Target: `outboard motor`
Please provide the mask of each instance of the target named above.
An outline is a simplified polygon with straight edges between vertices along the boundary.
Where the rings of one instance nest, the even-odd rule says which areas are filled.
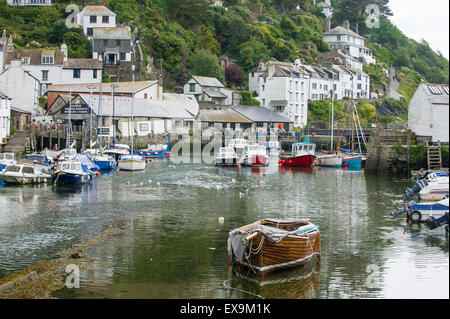
[[[438,218],[437,219],[432,216],[428,219],[426,220],[426,224],[429,229],[432,230],[437,228],[443,225],[447,225],[449,224],[449,214],[447,211],[442,217]],[[448,231],[448,225],[447,228],[446,228]]]
[[[418,193],[424,188],[429,185],[426,179],[421,179],[416,182],[412,188],[407,188],[407,189],[404,195],[406,199],[409,199]]]
[[[409,203],[405,205],[402,209],[396,212],[390,214],[394,217],[401,215],[408,212],[411,208],[412,206],[416,204],[416,202],[414,201],[410,201]]]

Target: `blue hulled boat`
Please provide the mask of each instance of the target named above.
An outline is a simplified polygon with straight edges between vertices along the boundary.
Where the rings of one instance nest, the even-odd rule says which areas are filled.
[[[87,169],[87,168],[83,166],[80,160],[68,160],[62,162],[58,164],[58,168],[54,173],[52,177],[52,183],[56,185],[70,185],[88,183],[92,181],[92,172]]]
[[[144,158],[144,159],[159,158],[169,158],[171,153],[170,152],[170,140],[169,138],[167,145],[149,145],[147,149],[139,150],[138,150],[133,149],[132,153],[128,145],[120,144],[111,144],[110,146],[111,150],[126,151],[128,152],[128,155],[132,155],[131,154],[140,156]]]
[[[15,165],[16,163],[16,158],[14,153],[0,153],[0,171],[4,170],[8,165]]]
[[[100,170],[110,170],[115,168],[116,164],[115,159],[111,156],[106,154],[102,154],[99,149],[89,149],[84,152],[85,155],[89,156],[93,163],[98,166]]]

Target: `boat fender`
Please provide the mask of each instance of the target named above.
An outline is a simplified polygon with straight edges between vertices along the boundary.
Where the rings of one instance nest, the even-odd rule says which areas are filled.
[[[289,160],[288,164],[291,165],[292,164],[292,160]]]
[[[422,214],[418,211],[412,211],[410,214],[410,220],[414,223],[418,223],[420,222],[422,218]]]

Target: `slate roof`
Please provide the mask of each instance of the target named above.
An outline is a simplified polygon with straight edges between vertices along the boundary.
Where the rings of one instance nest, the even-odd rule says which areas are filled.
[[[199,76],[193,75],[192,78],[196,81],[202,86],[207,87],[219,87],[221,88],[226,87],[216,78],[202,76]]]
[[[134,109],[133,113],[134,117],[159,118],[168,119],[175,119],[194,120],[194,116],[185,110],[183,103],[178,100],[152,100],[135,98],[133,102],[131,97],[126,97],[114,96],[114,106],[113,103],[112,96],[103,96],[101,99],[101,105],[99,105],[99,101],[100,97],[93,95],[91,101],[91,96],[88,94],[80,94],[81,99],[90,106],[95,114],[103,116],[112,116],[114,111],[114,115],[117,117],[131,117],[132,113],[132,109]],[[58,107],[52,105],[51,109],[53,114],[57,113],[61,108],[67,104],[68,101],[65,103],[58,102]],[[62,97],[61,101],[65,101],[67,97]],[[75,100],[76,96],[73,97]]]
[[[324,33],[324,35],[350,35],[363,39],[365,38],[361,36],[355,32],[351,30],[349,30],[341,26],[338,26]]]
[[[96,59],[78,58],[76,59],[68,59],[68,61],[64,62],[63,68],[66,69],[97,69],[101,70],[103,67],[102,62]]]
[[[237,112],[231,107],[223,107],[216,109],[211,108],[205,109],[200,109],[197,119],[204,122],[208,122],[231,123],[252,123],[252,121]]]
[[[136,93],[142,90],[158,83],[158,81],[135,81],[134,84],[131,82],[104,83],[102,85],[102,92],[105,93],[111,94],[112,90],[111,85],[116,84],[119,86],[115,88],[114,92],[118,94],[130,94],[134,92]],[[87,87],[91,85],[94,86],[93,93],[100,93],[100,83],[93,83],[91,84],[87,83],[85,84],[76,84],[54,85],[48,85],[48,92],[68,92],[72,91],[74,93],[89,93],[90,91]]]
[[[226,95],[222,93],[219,91],[213,91],[209,89],[204,89],[203,93],[204,92],[207,95],[212,98],[226,98]]]
[[[283,116],[278,113],[272,111],[267,108],[260,106],[252,106],[236,105],[231,108],[236,111],[250,120],[254,122],[270,122],[283,123],[287,123],[291,122],[289,119]]]
[[[80,13],[80,15],[111,15],[116,16],[116,14],[105,6],[97,5],[89,5],[83,8],[83,9]]]
[[[29,58],[29,65],[62,65],[64,61],[64,57],[63,53],[59,50],[40,49],[36,49],[20,50],[15,49],[13,52],[7,52],[5,59],[5,65],[10,65],[12,60],[22,60],[22,58],[27,57]],[[41,59],[42,55],[54,55],[54,64],[43,64]]]
[[[93,30],[93,38],[96,39],[106,39],[121,40],[125,39],[126,40],[131,39],[131,31],[130,27],[112,27],[108,28],[98,27],[94,27]]]

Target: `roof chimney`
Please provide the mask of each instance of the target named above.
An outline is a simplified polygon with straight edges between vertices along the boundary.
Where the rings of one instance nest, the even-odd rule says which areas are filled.
[[[63,54],[64,58],[64,62],[67,62],[68,60],[68,48],[64,40],[63,43],[61,45],[61,51]]]
[[[350,30],[350,24],[348,20],[346,20],[343,22],[343,26],[346,30]]]
[[[327,31],[331,30],[331,20],[329,17],[326,21],[326,31]]]
[[[14,50],[12,35],[10,34],[7,45],[7,52],[13,52]]]

